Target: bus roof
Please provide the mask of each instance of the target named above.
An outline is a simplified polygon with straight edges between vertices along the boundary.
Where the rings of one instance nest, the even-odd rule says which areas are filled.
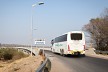
[[[57,37],[67,34],[72,33],[83,33],[83,31],[72,31],[68,32],[58,36]],[[55,36],[54,40],[56,38]]]
[[[70,33],[83,33],[83,31],[71,31],[63,34],[62,35]]]

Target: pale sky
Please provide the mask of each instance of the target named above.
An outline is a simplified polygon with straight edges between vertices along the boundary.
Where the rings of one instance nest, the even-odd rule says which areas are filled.
[[[0,43],[13,44],[25,44],[23,45],[29,44],[30,46],[31,38],[31,9],[33,4],[43,1],[44,3],[44,5],[38,5],[34,7],[32,11],[33,11],[33,29],[37,29],[38,30],[33,30],[33,40],[36,39],[45,39],[46,41],[46,45],[50,45],[50,41],[54,38],[60,35],[70,31],[77,30],[81,30],[84,25],[88,23],[91,18],[95,18],[100,16],[100,14],[105,10],[103,9],[108,8],[108,0],[0,0]]]

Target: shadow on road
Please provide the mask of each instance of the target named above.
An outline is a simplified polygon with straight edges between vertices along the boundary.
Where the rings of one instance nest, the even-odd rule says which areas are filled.
[[[85,55],[66,55],[63,57],[72,58],[83,58],[87,56]],[[58,53],[53,53],[56,55],[63,56]]]
[[[84,55],[67,55],[64,57],[73,58],[82,58],[86,56]]]

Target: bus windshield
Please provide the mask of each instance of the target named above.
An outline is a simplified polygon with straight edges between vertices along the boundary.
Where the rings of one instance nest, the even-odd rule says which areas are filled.
[[[82,34],[80,33],[72,33],[71,36],[71,40],[82,40]]]

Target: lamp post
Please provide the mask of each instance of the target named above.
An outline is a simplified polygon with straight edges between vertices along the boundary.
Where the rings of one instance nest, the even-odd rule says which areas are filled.
[[[35,5],[41,5],[45,3],[42,2],[38,2],[37,4],[33,4],[32,6],[31,13],[31,57],[32,55],[32,45],[33,41],[32,43],[33,39],[33,7],[37,6]]]

